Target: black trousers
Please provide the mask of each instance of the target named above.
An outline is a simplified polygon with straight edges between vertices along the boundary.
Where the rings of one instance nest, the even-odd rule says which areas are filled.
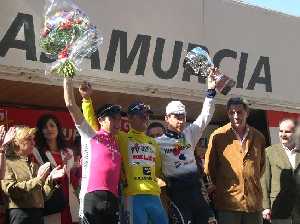
[[[14,208],[16,209],[8,209],[8,216],[9,224],[44,224],[43,209],[35,208],[28,208],[24,209],[18,208]]]
[[[176,206],[180,212],[184,220],[184,223],[199,224],[207,224],[209,218],[215,216],[212,210],[207,202],[204,198],[201,189],[201,183],[199,180],[199,175],[195,174],[196,173],[192,173],[181,176],[177,178],[167,178],[167,193],[169,197]]]
[[[115,195],[108,191],[104,191],[100,190],[96,191],[90,192],[84,195],[84,203],[83,210],[84,216],[80,221],[81,224],[117,224],[118,220],[118,200]]]

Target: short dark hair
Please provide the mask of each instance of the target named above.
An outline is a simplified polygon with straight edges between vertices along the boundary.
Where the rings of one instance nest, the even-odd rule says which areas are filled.
[[[152,122],[148,127],[146,133],[148,135],[151,128],[155,128],[158,127],[163,129],[163,132],[165,132],[165,127],[163,126],[164,125],[159,122]]]
[[[244,109],[248,111],[249,109],[249,102],[243,98],[241,97],[233,97],[229,99],[226,106],[226,109],[229,110],[229,107],[232,105],[241,105],[245,108]]]

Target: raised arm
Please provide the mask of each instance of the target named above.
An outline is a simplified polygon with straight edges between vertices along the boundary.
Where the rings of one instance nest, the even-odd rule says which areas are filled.
[[[73,79],[68,78],[64,78],[64,98],[66,106],[68,109],[71,115],[74,122],[79,125],[81,124],[84,118],[80,110],[80,109],[76,103],[74,95],[72,80]]]
[[[204,130],[207,126],[211,120],[215,110],[215,102],[214,98],[216,94],[215,86],[216,84],[215,80],[211,77],[213,76],[211,75],[207,78],[207,94],[204,101],[201,112],[196,119],[187,129],[188,132],[190,130],[193,143],[196,145],[200,138]],[[213,70],[211,74],[217,70]]]
[[[101,128],[100,127],[99,123],[96,117],[92,101],[91,99],[92,89],[91,85],[87,82],[85,82],[81,84],[79,88],[79,91],[82,97],[82,108],[83,114],[85,119],[92,128],[96,131],[97,131]]]

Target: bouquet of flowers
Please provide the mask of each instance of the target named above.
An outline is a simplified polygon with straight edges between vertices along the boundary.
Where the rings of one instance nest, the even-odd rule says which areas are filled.
[[[84,12],[83,12],[73,3],[69,0],[46,0],[46,6],[44,26],[41,31],[40,42],[41,47],[49,58],[55,60],[47,69],[63,77],[73,77],[79,69],[79,65],[84,57],[88,57],[97,50],[103,39],[97,31],[95,26],[91,24],[89,19]]]

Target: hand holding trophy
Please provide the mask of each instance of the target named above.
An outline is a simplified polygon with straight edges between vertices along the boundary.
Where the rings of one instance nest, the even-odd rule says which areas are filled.
[[[186,54],[183,64],[184,69],[193,74],[196,75],[206,78],[210,75],[214,77],[213,78],[216,82],[216,89],[221,93],[224,95],[227,95],[231,89],[235,86],[236,82],[232,79],[225,75],[220,73],[219,69],[215,69],[213,73],[211,75],[211,69],[214,69],[214,65],[210,57],[207,52],[200,47],[196,47]]]

